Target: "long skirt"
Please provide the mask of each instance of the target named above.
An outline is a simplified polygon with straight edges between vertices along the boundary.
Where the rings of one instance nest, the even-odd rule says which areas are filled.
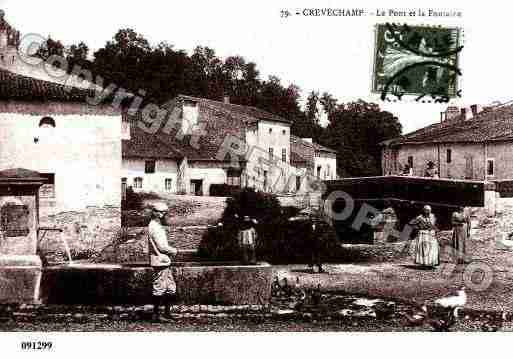
[[[440,261],[439,256],[439,244],[435,236],[435,230],[420,230],[416,239],[415,263],[424,266],[435,266],[439,265]]]
[[[468,231],[467,224],[462,224],[453,227],[452,245],[454,249],[456,259],[460,262],[466,261],[466,241],[468,238]]]

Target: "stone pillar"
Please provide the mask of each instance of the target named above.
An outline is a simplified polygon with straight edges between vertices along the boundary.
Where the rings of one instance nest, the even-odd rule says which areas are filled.
[[[496,212],[497,200],[498,194],[496,190],[496,186],[495,183],[491,182],[485,182],[484,187],[484,205],[487,216],[491,217],[495,216]]]
[[[37,172],[21,169],[0,171],[0,303],[34,303],[39,301],[39,290],[42,272],[42,262],[37,254],[39,219],[38,191],[44,180]]]

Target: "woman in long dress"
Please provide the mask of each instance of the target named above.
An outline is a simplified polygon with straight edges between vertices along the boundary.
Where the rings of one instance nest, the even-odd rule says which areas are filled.
[[[466,242],[469,237],[470,227],[470,222],[469,217],[464,214],[464,208],[460,207],[459,209],[452,214],[452,222],[453,230],[452,241],[452,245],[457,262],[458,263],[466,263]]]
[[[436,225],[436,219],[431,210],[431,206],[427,205],[423,207],[422,213],[411,221],[410,220],[410,225],[416,228],[417,231],[415,253],[415,263],[423,267],[430,267],[432,268],[439,265],[440,261],[439,254],[440,254],[439,245],[435,235]]]

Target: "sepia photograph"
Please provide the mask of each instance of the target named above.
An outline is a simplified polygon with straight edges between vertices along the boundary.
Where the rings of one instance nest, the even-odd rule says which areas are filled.
[[[103,333],[117,334],[127,350],[157,331],[172,344],[184,332],[189,347],[217,339],[220,333],[254,333],[232,347],[262,347],[287,332],[279,355],[288,355],[285,347],[315,343],[316,333],[331,333],[333,342],[348,343],[348,332],[362,334],[360,349],[378,333],[394,333],[394,340],[451,340],[461,333],[508,332],[513,331],[513,97],[510,93],[512,51],[509,46],[509,9],[461,2],[425,2],[414,6],[405,1],[340,3],[335,1],[215,2],[50,1],[4,0],[0,2],[0,335],[16,353],[53,353],[75,341],[102,343]],[[473,345],[485,343],[486,334],[478,334]],[[345,353],[361,356],[362,349]]]

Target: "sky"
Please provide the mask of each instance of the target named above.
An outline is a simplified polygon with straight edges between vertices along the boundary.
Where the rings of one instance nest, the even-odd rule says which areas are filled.
[[[66,44],[84,41],[93,50],[103,46],[121,28],[130,27],[144,36],[153,44],[165,41],[189,52],[199,45],[212,47],[220,57],[240,55],[257,64],[263,78],[275,74],[286,84],[293,83],[301,87],[304,97],[312,90],[330,93],[342,102],[360,99],[376,102],[399,118],[405,133],[440,120],[440,113],[448,105],[415,103],[405,101],[397,103],[383,103],[370,92],[374,49],[374,24],[390,21],[399,23],[436,25],[461,27],[464,32],[464,48],[459,59],[463,74],[461,80],[462,98],[450,103],[455,105],[488,104],[495,101],[504,102],[513,99],[509,84],[513,83],[510,9],[501,4],[487,6],[461,1],[442,1],[434,0],[418,2],[413,6],[411,1],[306,1],[302,0],[262,2],[250,1],[204,1],[190,0],[177,2],[150,0],[141,1],[91,0],[78,2],[62,0],[41,1],[33,0],[0,0],[0,6],[6,13],[6,19],[23,34],[36,33],[45,36],[50,35]],[[464,15],[460,18],[377,17],[372,15],[361,17],[318,17],[296,16],[281,19],[280,10],[294,11],[312,8],[362,8],[368,13],[381,9],[412,10],[416,9],[459,10]]]

